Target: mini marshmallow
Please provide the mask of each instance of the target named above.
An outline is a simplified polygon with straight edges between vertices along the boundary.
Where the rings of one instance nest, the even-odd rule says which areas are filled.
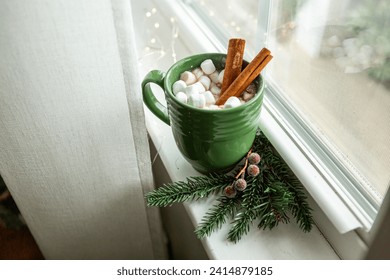
[[[198,67],[198,68],[193,69],[192,72],[196,77],[198,80],[201,76],[205,75],[204,74],[201,68]]]
[[[210,88],[210,91],[215,95],[219,95],[221,92],[221,88],[216,85],[217,84],[212,84]]]
[[[245,101],[248,101],[253,98],[254,94],[255,93],[250,93],[245,91],[242,95],[242,99]]]
[[[207,91],[206,90],[205,86],[199,81],[194,84],[195,85],[198,87],[200,93],[203,92]]]
[[[198,94],[193,94],[189,96],[188,100],[188,104],[193,106],[197,108],[204,108],[206,104],[205,98],[204,95]]]
[[[205,98],[206,106],[214,105],[216,101],[213,94],[209,91],[207,91],[203,93],[200,94],[203,95]]]
[[[197,81],[196,77],[192,72],[188,71],[184,71],[180,76],[180,80],[183,80],[186,84],[187,85],[191,85]]]
[[[212,72],[214,73],[209,74],[209,77],[213,83],[217,84],[218,82],[219,72],[217,71]]]
[[[176,94],[176,98],[181,102],[183,103],[187,103],[188,99],[187,95],[183,92],[179,91],[181,92],[179,92]]]
[[[210,105],[208,108],[208,109],[213,110],[218,110],[223,109],[217,105]]]
[[[201,76],[200,78],[199,76],[198,82],[199,82],[204,86],[205,90],[209,90],[211,83],[211,81],[209,77],[205,76]]]
[[[241,103],[239,99],[240,98],[234,97],[236,96],[232,96],[228,98],[224,105],[224,109],[233,108],[237,107],[241,105]]]
[[[203,61],[200,66],[204,73],[208,75],[212,73],[216,70],[216,68],[214,64],[211,59],[207,59]]]
[[[172,87],[172,90],[175,95],[179,92],[184,92],[184,91],[187,86],[187,85],[183,80],[179,80],[175,82]]]
[[[222,85],[223,81],[224,71],[226,70],[222,70],[219,74],[218,77],[218,81],[217,82]]]
[[[205,91],[205,90],[204,86],[201,83],[197,82],[193,84],[186,87],[185,89],[185,93],[189,96],[193,94],[198,94]]]

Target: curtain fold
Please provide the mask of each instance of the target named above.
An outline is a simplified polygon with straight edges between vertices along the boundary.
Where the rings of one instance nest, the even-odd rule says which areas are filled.
[[[147,259],[164,258],[164,248],[160,223],[156,212],[146,210],[143,192],[151,189],[153,184],[142,108],[136,88],[136,57],[132,52],[131,9],[129,0],[64,0],[60,1],[40,0],[0,1],[0,102],[0,172],[40,248],[47,259]]]
[[[151,160],[146,127],[141,88],[141,82],[139,77],[137,47],[136,49],[134,23],[132,15],[131,0],[112,0],[113,14],[114,22],[118,43],[118,47],[121,60],[128,107],[129,111],[132,130],[137,132],[133,136],[141,183],[143,192],[146,193],[154,189],[154,185],[152,173]],[[161,245],[166,243],[166,237],[163,233],[159,210],[156,208],[146,208],[146,212],[149,226],[155,259],[165,259],[167,255],[166,247]]]

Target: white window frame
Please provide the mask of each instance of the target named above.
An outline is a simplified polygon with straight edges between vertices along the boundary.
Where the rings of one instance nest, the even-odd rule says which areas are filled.
[[[316,223],[342,258],[353,259],[364,257],[371,239],[369,230],[374,223],[379,224],[375,219],[379,209],[364,197],[359,197],[358,201],[339,188],[343,186],[352,187],[359,183],[346,170],[332,160],[331,156],[318,146],[317,142],[312,139],[316,138],[302,127],[302,123],[275,93],[272,88],[267,87],[262,111],[261,128],[278,151],[304,185],[321,209],[320,211],[315,211],[315,217]],[[174,16],[180,29],[180,35],[193,52],[226,52],[226,48],[210,29],[206,26],[196,13],[179,1],[165,0],[153,1],[157,7],[168,17]],[[270,8],[272,0],[262,1],[262,10],[265,11],[264,4]],[[263,30],[260,34],[266,36],[268,30]],[[261,16],[264,21],[268,21],[268,16]],[[361,208],[361,202],[367,206]],[[258,26],[265,26],[263,21]],[[333,204],[328,204],[330,199]]]

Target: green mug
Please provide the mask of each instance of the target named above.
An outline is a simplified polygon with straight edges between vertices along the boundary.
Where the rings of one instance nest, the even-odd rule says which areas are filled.
[[[172,91],[172,86],[175,81],[179,80],[180,74],[185,71],[190,71],[199,66],[205,59],[211,59],[218,70],[223,70],[226,60],[226,54],[216,53],[205,53],[191,56],[178,61],[165,73],[158,70],[151,70],[142,81],[142,90],[144,103],[154,115],[170,126],[178,148],[186,160],[198,171],[204,174],[226,172],[232,169],[249,151],[253,143],[259,123],[260,112],[264,93],[264,81],[260,74],[254,81],[257,87],[257,92],[253,98],[240,106],[233,108],[218,110],[199,109],[183,103],[176,99]],[[167,107],[161,104],[154,95],[149,84],[154,83],[158,85],[164,90]],[[244,68],[249,63],[244,60],[243,64]]]

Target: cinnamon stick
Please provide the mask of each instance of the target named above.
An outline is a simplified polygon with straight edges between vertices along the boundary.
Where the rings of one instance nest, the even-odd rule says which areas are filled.
[[[249,64],[244,69],[228,88],[218,99],[216,102],[216,105],[223,105],[229,97],[234,96],[239,97],[242,93],[250,84],[260,73],[272,58],[273,57],[268,49],[263,48]]]
[[[227,55],[226,62],[221,89],[221,95],[225,92],[231,84],[238,76],[241,72],[244,52],[245,46],[245,41],[246,40],[242,39],[233,38],[229,40]]]

